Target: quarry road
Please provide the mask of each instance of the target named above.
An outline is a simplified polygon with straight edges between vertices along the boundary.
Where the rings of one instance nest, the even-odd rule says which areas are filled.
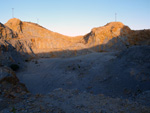
[[[23,69],[18,72],[17,71],[17,76],[20,80],[23,84],[24,83],[30,92],[35,94],[38,93],[46,94],[58,88],[67,89],[77,89],[80,91],[86,91],[88,92],[99,93],[102,87],[103,90],[105,88],[98,83],[101,82],[105,81],[110,78],[109,74],[106,73],[109,73],[105,71],[105,67],[107,64],[109,62],[115,58],[117,52],[101,53],[95,53],[97,52],[86,55],[69,58],[48,58],[34,59],[29,62],[26,62],[26,68]]]

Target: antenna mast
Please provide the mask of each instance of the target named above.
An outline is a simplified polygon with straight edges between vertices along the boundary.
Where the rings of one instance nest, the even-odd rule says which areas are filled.
[[[14,8],[12,8],[12,18],[14,18]]]
[[[37,17],[37,24],[39,24],[39,19]]]
[[[115,13],[115,23],[117,20],[117,13]]]

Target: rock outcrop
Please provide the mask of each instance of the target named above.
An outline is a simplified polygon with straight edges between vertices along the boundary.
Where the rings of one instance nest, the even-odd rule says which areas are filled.
[[[127,45],[129,45],[128,39],[128,35],[131,33],[131,29],[120,22],[112,22],[102,27],[94,28],[93,28],[91,32],[84,37],[85,40],[87,45],[91,47],[95,47],[94,49],[97,51],[108,51],[117,50],[121,50],[125,48],[126,48]]]
[[[16,50],[13,46],[6,41],[0,40],[0,66],[10,66],[12,64],[16,64],[20,65],[21,67],[20,63],[21,65],[23,63],[23,59],[26,57],[22,58],[24,57],[17,51]]]
[[[150,41],[150,30],[142,30],[136,31],[132,30],[127,26],[120,22],[112,22],[105,25],[105,26],[92,29],[92,31],[88,34],[84,36],[85,42],[88,47],[93,47],[94,50],[99,51],[111,51],[122,50],[131,46],[136,45],[149,45]]]
[[[12,18],[14,19],[11,19],[4,25],[8,27],[19,34],[20,33],[22,32],[22,21],[16,18]]]
[[[11,39],[17,36],[15,35],[17,34],[14,34],[12,30],[8,27],[4,25],[1,23],[0,24],[0,39],[7,40]]]

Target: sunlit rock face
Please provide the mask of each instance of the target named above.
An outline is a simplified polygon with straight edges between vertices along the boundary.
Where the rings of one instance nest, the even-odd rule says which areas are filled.
[[[120,22],[112,22],[102,27],[94,28],[92,30],[89,34],[84,37],[85,40],[87,45],[91,47],[97,47],[92,49],[95,49],[97,51],[107,51],[120,50],[125,49],[128,44],[129,46],[128,40],[128,36],[131,32],[130,28],[126,26]]]
[[[13,18],[9,20],[5,25],[6,26],[13,30],[14,31],[18,33],[21,33],[22,31],[22,21],[16,18]]]
[[[0,35],[1,39],[6,39],[12,46],[16,48],[16,50],[23,54],[28,54],[32,56],[49,57],[67,57],[81,55],[90,53],[94,51],[98,52],[113,51],[119,51],[127,48],[134,45],[149,45],[150,43],[150,30],[133,31],[127,26],[120,22],[113,22],[109,23],[104,26],[95,28],[92,29],[91,32],[83,36],[72,37],[66,36],[63,35],[55,32],[53,32],[37,24],[29,22],[23,22],[17,18],[13,18],[8,21],[5,25],[1,24],[0,25]]]

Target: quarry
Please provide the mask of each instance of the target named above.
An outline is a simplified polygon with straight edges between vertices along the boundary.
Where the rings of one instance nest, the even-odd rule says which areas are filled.
[[[138,30],[132,30],[126,25],[120,22],[112,22],[108,23],[104,26],[97,27],[92,29],[91,32],[81,36],[72,37],[63,35],[49,30],[35,23],[22,21],[16,18],[11,18],[6,24],[0,23],[0,113],[26,113],[72,113],[70,112],[77,113],[150,113],[150,29]]]

